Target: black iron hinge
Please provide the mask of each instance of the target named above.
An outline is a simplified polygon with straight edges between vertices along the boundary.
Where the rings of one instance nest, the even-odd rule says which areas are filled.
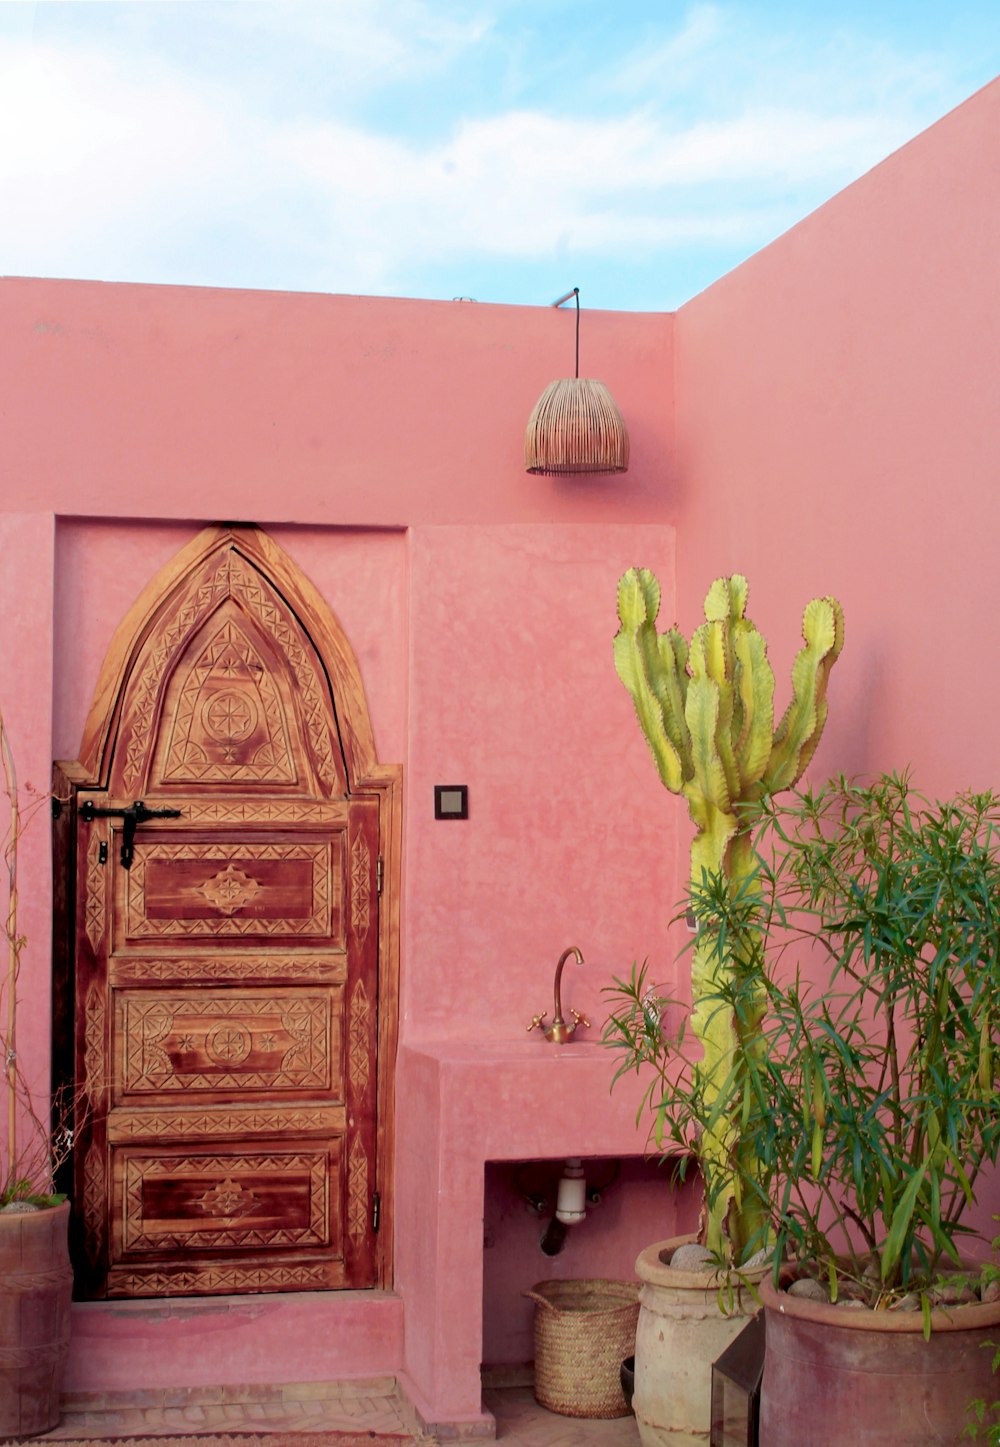
[[[378,1191],[374,1191],[372,1201],[372,1227],[373,1233],[378,1234],[380,1223],[380,1195]]]

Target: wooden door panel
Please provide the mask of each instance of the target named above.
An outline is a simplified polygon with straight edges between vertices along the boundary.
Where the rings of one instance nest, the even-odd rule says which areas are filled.
[[[318,991],[315,986],[268,991],[189,988],[186,992],[128,989],[115,991],[115,1015],[112,1043],[114,1107],[175,1099],[179,1091],[208,1103],[233,1100],[290,1098],[317,1093],[340,1102],[344,1099],[343,1028],[343,986]]]
[[[179,937],[238,947],[245,939],[282,937],[325,942],[344,948],[343,895],[344,859],[341,833],[324,840],[309,839],[269,841],[265,838],[237,841],[224,837],[206,842],[203,834],[182,839],[165,831],[158,839],[136,843],[134,862],[128,871],[116,868],[120,909],[115,934],[126,946]]]
[[[197,1292],[234,1291],[234,1255],[251,1290],[316,1287],[319,1262],[325,1287],[369,1284],[374,1263],[371,1233],[375,1127],[378,805],[360,798],[296,839],[255,828],[241,841],[228,820],[216,830],[189,830],[183,805],[180,820],[154,821],[138,830],[131,870],[122,868],[117,824],[101,819],[80,826],[78,854],[85,885],[78,906],[84,936],[79,960],[88,983],[77,1032],[92,1113],[77,1166],[90,1278],[109,1294],[157,1294],[166,1281],[191,1282]],[[250,939],[238,931],[279,921],[312,931],[300,955],[294,929]],[[237,890],[219,889],[214,882],[233,865],[241,871]],[[169,927],[178,914],[197,930],[180,941]]]
[[[246,1154],[241,1143],[216,1142],[212,1148],[194,1148],[181,1152],[134,1146],[119,1148],[113,1157],[115,1239],[112,1244],[113,1259],[128,1267],[138,1258],[180,1251],[205,1253],[267,1251],[282,1248],[330,1247],[342,1256],[340,1221],[329,1188],[341,1175],[340,1142],[294,1148],[275,1145]]]

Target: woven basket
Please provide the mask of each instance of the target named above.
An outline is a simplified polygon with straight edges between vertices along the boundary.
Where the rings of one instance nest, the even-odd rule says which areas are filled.
[[[552,1411],[573,1417],[614,1418],[630,1414],[621,1389],[620,1372],[621,1362],[634,1353],[639,1306],[637,1285],[615,1280],[566,1280],[541,1282],[524,1294],[536,1304],[534,1335],[535,1349],[535,1397],[541,1405]]]

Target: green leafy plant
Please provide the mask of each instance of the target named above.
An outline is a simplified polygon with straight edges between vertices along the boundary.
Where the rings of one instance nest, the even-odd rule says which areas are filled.
[[[965,1426],[964,1435],[975,1441],[982,1441],[989,1447],[1000,1447],[1000,1401],[996,1400],[990,1403],[983,1399],[977,1399],[970,1403],[966,1413],[972,1418]],[[1000,1369],[1000,1349],[995,1342],[990,1341],[985,1344],[987,1348],[993,1351],[992,1367],[994,1374]]]
[[[656,633],[661,588],[651,571],[632,568],[621,578],[618,590],[619,631],[614,642],[615,669],[629,693],[664,786],[685,797],[696,832],[691,847],[691,890],[713,879],[736,900],[758,888],[750,830],[766,799],[798,781],[814,754],[827,717],[827,678],[843,646],[843,616],[835,598],[816,598],[806,606],[803,621],[804,645],[793,664],[793,697],[778,725],[774,725],[774,678],[763,637],[746,615],[748,585],[742,574],[715,580],[705,598],[705,620],[688,643],[676,628]],[[699,1051],[699,1067],[690,1077],[699,1123],[697,1146],[707,1186],[702,1239],[719,1261],[742,1262],[761,1245],[768,1219],[759,1190],[752,1188],[759,1164],[752,1150],[741,1143],[742,1120],[730,1098],[738,1058],[758,1048],[765,1001],[753,978],[759,945],[750,937],[724,933],[721,946],[700,935],[693,948],[691,1030]],[[612,1032],[627,1051],[634,1046],[637,1061],[647,1058],[652,1046],[645,1036],[643,988],[634,975],[623,994]],[[740,981],[740,1012],[716,1009],[717,997]]]
[[[3,854],[6,876],[6,907],[3,928],[7,949],[6,970],[0,982],[0,995],[3,1024],[0,1030],[0,1055],[6,1099],[6,1144],[0,1175],[0,1208],[12,1205],[39,1208],[60,1204],[66,1196],[51,1189],[57,1167],[70,1151],[72,1137],[61,1121],[65,1114],[58,1100],[53,1103],[53,1129],[38,1116],[18,1055],[17,1038],[18,985],[27,941],[18,928],[19,885],[18,864],[20,838],[29,817],[48,802],[48,795],[33,795],[27,815],[22,808],[14,759],[2,712],[0,712],[0,758],[7,815],[7,831]]]
[[[740,1146],[758,1161],[754,1174],[729,1166],[767,1211],[777,1253],[826,1283],[832,1300],[845,1293],[875,1308],[920,1304],[928,1331],[932,1306],[975,1297],[998,1269],[962,1273],[961,1249],[973,1233],[965,1220],[983,1170],[996,1164],[1000,1148],[1000,1105],[996,1092],[1000,1047],[1000,799],[992,794],[964,794],[936,803],[915,792],[908,778],[890,773],[865,786],[840,777],[817,791],[796,792],[791,803],[764,802],[754,832],[755,878],[736,892],[719,875],[707,876],[691,893],[701,947],[742,965],[719,981],[709,1007],[737,1020],[764,995],[759,1038],[736,1049],[716,1107],[739,1121]],[[655,1065],[656,1087],[648,1096],[660,1137],[703,1131],[712,1106],[699,1087],[700,1063],[687,1058],[644,1009],[645,1033],[630,1044],[628,1064]],[[628,1005],[616,1030],[622,1043],[645,996],[642,973],[617,989]]]

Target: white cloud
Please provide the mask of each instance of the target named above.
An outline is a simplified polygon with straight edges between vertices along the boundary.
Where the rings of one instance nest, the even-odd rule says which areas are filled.
[[[752,248],[913,135],[919,99],[940,80],[921,62],[875,57],[866,95],[857,76],[858,45],[847,37],[806,55],[764,38],[752,54],[722,5],[701,4],[663,46],[625,57],[601,89],[604,103],[573,119],[557,106],[503,110],[439,127],[439,139],[393,136],[353,120],[331,83],[325,115],[312,106],[277,118],[244,70],[227,83],[218,66],[187,68],[168,49],[135,51],[119,39],[102,44],[8,42],[0,52],[0,271],[118,279],[412,292],[414,268],[468,257],[524,261],[564,252],[622,258],[694,244]],[[331,0],[331,4],[237,4],[205,7],[234,45],[243,31],[265,47],[309,46],[337,74],[389,78],[460,64],[492,29],[486,12],[459,21],[422,0]],[[663,88],[659,77],[708,73],[726,98],[705,114],[677,101],[683,85]],[[144,8],[125,6],[136,24]]]

